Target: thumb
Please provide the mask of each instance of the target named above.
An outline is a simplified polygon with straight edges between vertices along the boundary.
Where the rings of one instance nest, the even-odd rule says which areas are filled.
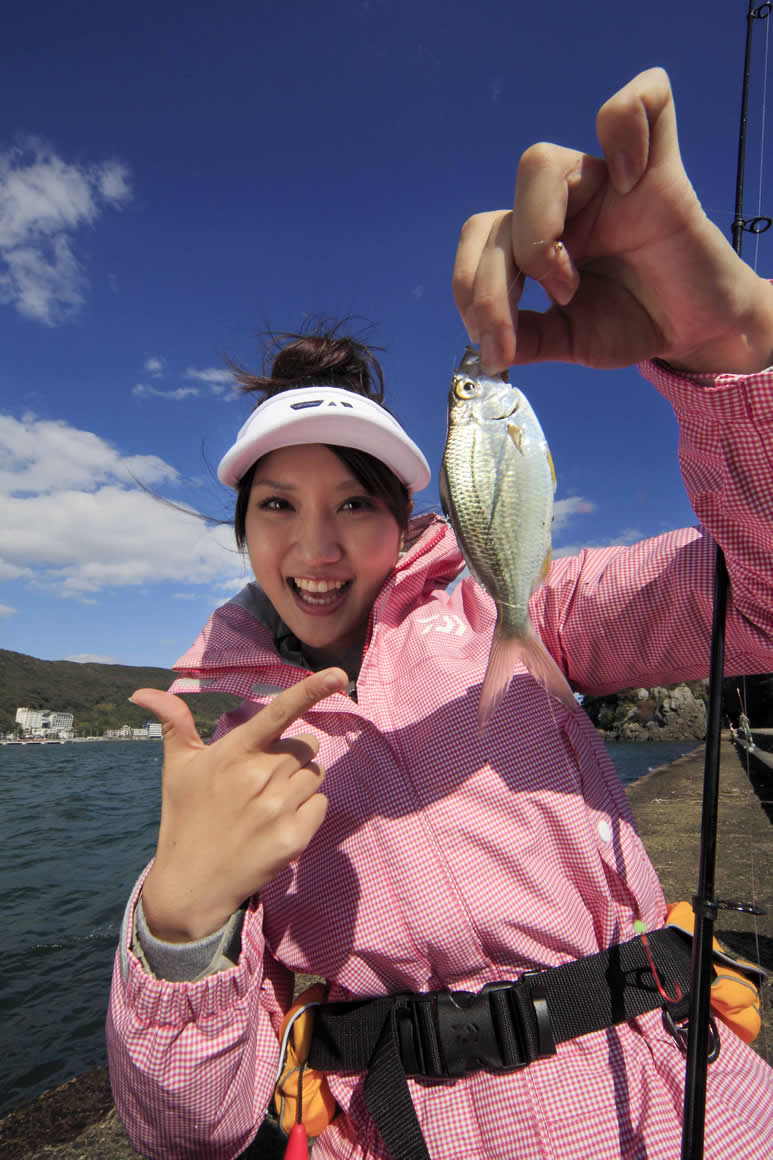
[[[641,73],[615,94],[601,108],[597,116],[597,134],[606,159],[613,184],[619,194],[624,195],[631,191],[649,167],[664,164],[679,158],[675,112],[669,79],[663,68],[654,68]]]
[[[155,689],[140,689],[133,693],[129,699],[132,703],[148,710],[155,715],[162,725],[164,748],[166,756],[175,750],[204,748],[204,744],[197,731],[190,709],[181,698],[173,694]]]

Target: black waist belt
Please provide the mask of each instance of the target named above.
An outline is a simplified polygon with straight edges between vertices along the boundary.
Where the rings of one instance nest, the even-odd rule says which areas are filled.
[[[406,1076],[451,1080],[473,1070],[511,1071],[556,1053],[556,1044],[619,1024],[664,1004],[640,937],[594,955],[556,967],[524,974],[518,981],[489,983],[481,992],[444,991],[322,1004],[317,1010],[309,1065],[324,1071],[367,1071],[364,1086],[365,1102],[393,1160],[430,1160],[406,1082]],[[678,983],[683,998],[667,1008],[675,1021],[687,1016],[691,949],[690,939],[669,927],[646,936],[664,991],[673,996]]]

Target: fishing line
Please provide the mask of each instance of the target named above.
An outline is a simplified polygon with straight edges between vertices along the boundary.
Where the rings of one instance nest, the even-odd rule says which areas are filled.
[[[729,594],[729,579],[724,552],[716,545],[710,660],[709,701],[705,752],[697,891],[693,897],[695,924],[692,946],[691,976],[681,1155],[682,1160],[703,1160],[708,1057],[708,1037],[711,1015],[710,1008],[713,930],[718,908],[740,908],[715,898],[715,884],[722,686],[724,663],[726,613]],[[741,256],[744,231],[760,234],[770,227],[772,219],[758,215],[755,219],[743,219],[746,131],[753,22],[770,16],[773,6],[769,0],[755,8],[753,0],[749,0],[746,21],[745,51],[736,182],[735,213],[732,230],[733,249]]]
[[[757,218],[762,219],[762,196],[764,165],[764,153],[767,93],[768,54],[769,40],[770,20],[765,20],[765,43],[763,77],[762,112],[758,193]],[[760,232],[756,232],[755,238],[754,269],[757,273],[757,266],[760,236]]]
[[[519,283],[522,288],[525,284],[525,276],[522,270],[518,269],[514,278],[507,281],[507,292],[508,300],[510,300],[514,291],[519,287]],[[522,295],[520,291],[517,298],[519,302]]]
[[[770,1057],[768,1034],[768,1021],[764,1002],[766,985],[764,983],[760,990],[760,1007],[762,1040],[764,1051],[764,1057],[767,1061]],[[757,895],[755,865],[755,846],[751,845],[751,873],[752,895],[753,903],[757,903]],[[755,947],[756,951],[756,962],[761,965],[761,957],[757,916],[755,914],[754,919]],[[747,773],[749,759],[747,751]]]
[[[764,986],[760,994],[760,1012],[762,1020],[762,1035],[764,1047],[765,1059],[769,1058],[767,1021],[764,1000]],[[757,905],[757,895],[755,865],[755,845],[752,841],[750,848],[752,902]],[[755,940],[756,962],[761,965],[761,955],[759,939],[759,927],[758,918],[756,913],[753,917],[753,924]],[[744,714],[748,722],[748,708],[746,675],[742,675],[743,691],[742,706]],[[747,782],[752,786],[750,762],[750,751],[747,745],[745,749],[745,759]]]

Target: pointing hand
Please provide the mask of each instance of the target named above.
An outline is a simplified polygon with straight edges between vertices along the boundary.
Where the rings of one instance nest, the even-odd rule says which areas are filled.
[[[346,687],[348,677],[338,668],[318,672],[279,694],[267,707],[212,745],[202,743],[186,703],[174,695],[150,688],[137,691],[130,700],[154,713],[163,724],[164,752],[160,833],[155,859],[143,886],[143,909],[152,934],[165,941],[178,942],[200,939],[220,928],[245,899],[255,894],[306,848],[324,819],[328,802],[320,792],[325,770],[314,761],[319,743],[309,734],[282,739],[281,734],[323,698]]]

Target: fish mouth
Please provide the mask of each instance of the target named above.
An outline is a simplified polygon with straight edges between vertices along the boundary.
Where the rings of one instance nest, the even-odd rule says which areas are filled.
[[[473,345],[466,345],[463,355],[456,370],[457,373],[468,373],[475,377],[480,371],[479,352]]]

